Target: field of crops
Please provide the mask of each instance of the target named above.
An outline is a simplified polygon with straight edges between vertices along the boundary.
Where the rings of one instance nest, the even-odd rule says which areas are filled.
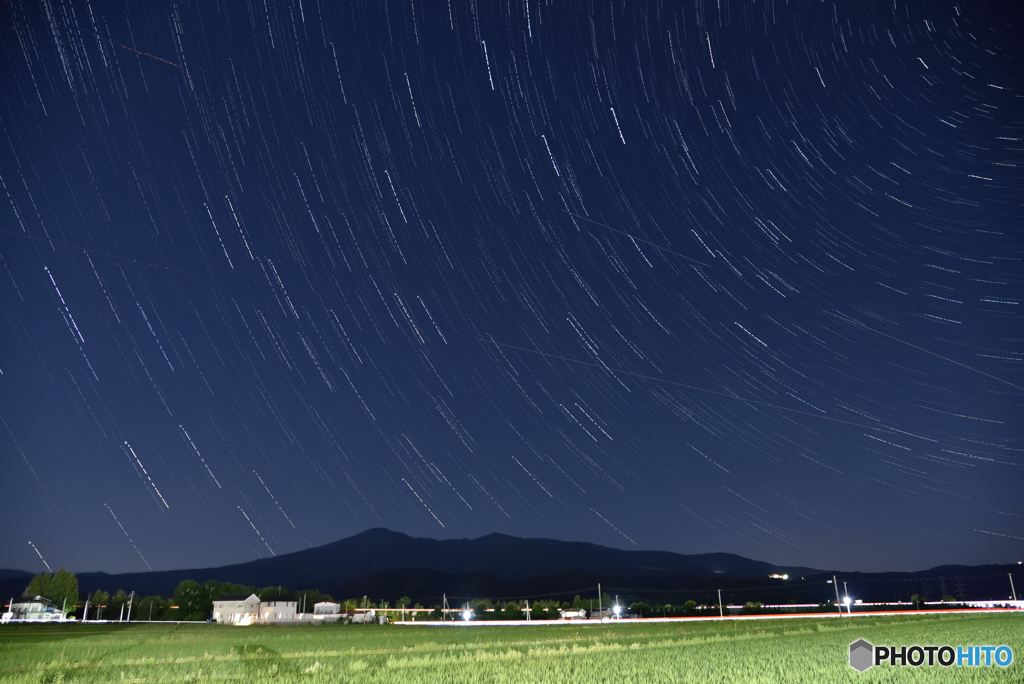
[[[843,620],[803,619],[612,625],[566,625],[535,627],[445,627],[350,625],[233,627],[216,625],[7,625],[0,628],[0,680],[7,682],[206,682],[229,681],[254,682],[308,681],[313,682],[634,682],[648,684],[663,682],[871,682],[918,681],[923,682],[1024,681],[1024,613],[863,617]],[[860,637],[876,644],[913,645],[1009,645],[1016,661],[1009,667],[875,667],[862,674],[847,666],[848,645]]]

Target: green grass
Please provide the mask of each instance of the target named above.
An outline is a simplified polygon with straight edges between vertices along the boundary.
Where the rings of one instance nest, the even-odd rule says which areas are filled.
[[[1024,614],[973,614],[817,619],[523,627],[289,626],[236,627],[215,625],[9,625],[0,627],[0,680],[14,682],[283,682],[510,682],[631,682],[650,684],[665,682],[906,682],[1024,681]],[[915,645],[1010,645],[1016,660],[1009,668],[876,667],[861,675],[847,666],[848,644],[862,637],[876,644]]]

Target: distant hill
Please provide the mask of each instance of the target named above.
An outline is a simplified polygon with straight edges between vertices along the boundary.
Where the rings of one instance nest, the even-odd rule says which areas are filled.
[[[538,583],[554,591],[571,588],[555,578],[588,582],[591,576],[617,578],[625,582],[686,578],[688,584],[695,579],[763,578],[772,573],[813,574],[820,572],[809,568],[777,566],[727,553],[687,555],[658,551],[625,551],[583,542],[567,542],[550,539],[524,539],[496,533],[475,539],[438,540],[419,538],[378,527],[320,547],[224,567],[120,574],[78,573],[81,590],[124,588],[138,593],[169,595],[180,581],[213,579],[257,586],[281,585],[292,588],[316,588],[340,596],[366,593],[357,588],[366,583],[382,591],[391,577],[403,592],[433,593],[435,586],[453,585],[487,588],[489,594],[508,594],[502,587],[527,589],[523,581],[549,578]],[[0,570],[0,589],[21,592],[31,575],[9,570],[10,579]]]
[[[170,595],[179,582],[186,579],[236,582],[257,587],[279,585],[292,589],[318,589],[339,598],[367,595],[392,600],[403,594],[432,605],[443,592],[450,596],[508,597],[585,592],[600,582],[608,588],[633,591],[638,597],[689,590],[697,599],[716,588],[758,587],[773,582],[767,577],[774,573],[816,581],[813,588],[775,582],[770,593],[779,600],[825,601],[834,590],[823,585],[832,573],[800,566],[779,566],[726,553],[688,555],[657,551],[625,551],[582,542],[518,538],[496,533],[475,539],[437,540],[413,537],[379,527],[326,545],[274,557],[224,567],[121,574],[78,573],[81,591],[124,589],[142,595]],[[946,566],[918,573],[842,573],[844,580],[868,588],[918,579],[982,575],[1020,571],[1018,566]],[[19,595],[32,575],[28,573],[0,570],[0,595]]]

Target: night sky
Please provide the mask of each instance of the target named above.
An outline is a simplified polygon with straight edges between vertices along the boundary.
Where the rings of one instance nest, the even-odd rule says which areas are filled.
[[[499,533],[690,553],[727,551],[771,562],[850,570],[910,570],[948,563],[1016,562],[1024,556],[1024,211],[1024,53],[1015,17],[983,2],[689,2],[206,0],[135,3],[15,0],[0,7],[0,296],[1,566],[119,572],[219,565],[296,551],[380,526],[435,539]]]

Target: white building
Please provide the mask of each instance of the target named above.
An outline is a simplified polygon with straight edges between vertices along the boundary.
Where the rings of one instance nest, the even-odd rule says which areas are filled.
[[[353,624],[368,624],[377,621],[377,612],[373,609],[355,609],[353,610],[348,610],[344,612],[344,618]]]
[[[260,613],[260,598],[255,594],[248,595],[240,594],[236,595],[222,595],[213,601],[213,621],[220,623],[231,624],[248,623],[256,619]]]
[[[287,621],[293,621],[297,619],[297,601],[278,596],[279,597],[270,597],[259,602],[259,610],[258,621],[263,623]]]
[[[23,596],[20,601],[11,601],[10,610],[3,614],[2,622],[15,621],[66,621],[66,614],[50,600],[40,595]]]
[[[340,615],[341,605],[342,604],[324,601],[314,604],[314,608],[313,615]]]

